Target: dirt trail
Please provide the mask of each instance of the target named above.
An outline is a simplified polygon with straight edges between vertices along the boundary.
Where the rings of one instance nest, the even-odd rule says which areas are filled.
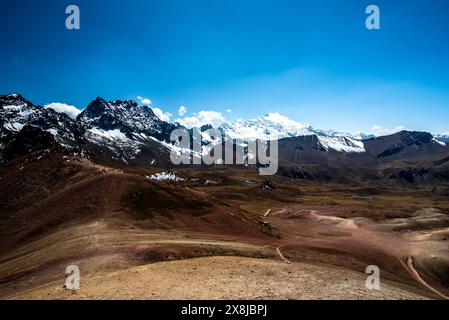
[[[282,260],[288,264],[291,264],[291,262],[284,256],[280,250],[280,247],[277,247],[276,249],[276,253],[280,256]]]
[[[417,271],[414,267],[413,262],[413,257],[409,256],[408,258],[407,256],[407,264],[405,264],[401,259],[401,264],[405,267],[416,280],[428,289],[444,299],[449,300],[449,297],[440,292],[431,286],[421,278],[421,277]]]
[[[330,214],[324,214],[316,210],[293,209],[283,215],[277,215],[270,218],[277,227],[284,228],[285,233],[290,235],[292,245],[289,245],[289,249],[299,251],[304,247],[322,248],[324,250],[333,250],[351,255],[362,261],[371,261],[375,258],[377,264],[384,264],[387,271],[394,273],[401,270],[395,269],[394,265],[388,262],[391,257],[399,260],[403,268],[422,286],[443,299],[449,299],[447,295],[440,292],[424,281],[413,266],[412,249],[412,244],[399,233],[394,233],[380,223],[376,223],[367,219],[353,218],[343,218]],[[276,252],[284,261],[288,261],[281,251],[281,247],[277,247]],[[408,256],[407,261],[401,261],[400,256]],[[409,279],[400,272],[405,280],[411,283]]]
[[[59,248],[74,249],[82,246],[87,252],[91,243],[90,247],[97,250],[103,247],[125,246],[166,245],[194,245],[209,246],[217,248],[224,248],[248,250],[261,250],[264,246],[234,241],[227,239],[163,239],[154,239],[152,233],[140,235],[136,233],[116,232],[118,233],[105,233],[82,235],[62,240],[57,243],[50,244],[43,239],[36,243],[37,247],[30,248],[24,247],[17,250],[19,256],[11,259],[7,257],[2,257],[2,263],[0,269],[0,273],[7,268],[9,264],[13,264],[20,260],[25,260],[31,257],[37,261],[46,261],[47,257],[51,256],[55,257],[55,253],[59,252]],[[44,245],[39,245],[39,242],[46,244]],[[97,245],[101,242],[101,246]],[[176,235],[171,236],[176,237]]]

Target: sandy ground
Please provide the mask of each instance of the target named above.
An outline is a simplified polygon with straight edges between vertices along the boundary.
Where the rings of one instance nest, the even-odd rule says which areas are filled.
[[[41,287],[23,291],[18,294],[7,297],[9,299],[194,299],[386,299],[425,299],[424,297],[410,292],[405,287],[401,288],[388,282],[381,282],[381,290],[368,290],[365,286],[366,275],[339,268],[330,268],[323,265],[298,263],[286,263],[282,261],[236,257],[206,257],[200,258],[155,263],[101,275],[81,277],[81,287],[79,291],[70,291],[64,288],[64,279]]]

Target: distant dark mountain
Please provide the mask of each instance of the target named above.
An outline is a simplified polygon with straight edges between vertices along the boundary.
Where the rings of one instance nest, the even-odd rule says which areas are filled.
[[[307,136],[303,136],[291,138],[280,139],[278,143],[279,160],[300,164],[316,164],[320,165],[329,164],[337,164],[341,165],[349,161],[346,152],[341,152],[331,149],[326,149],[320,142],[319,138],[315,135],[311,135]]]
[[[320,139],[316,135],[282,139],[279,142],[279,155],[280,159],[285,161],[304,164],[319,164],[344,165],[355,164],[368,167],[390,162],[400,159],[413,160],[422,160],[431,159],[438,155],[449,152],[449,146],[437,140],[429,133],[424,132],[402,131],[391,135],[365,140],[363,140],[364,152],[341,152],[331,149],[327,149],[320,143]],[[346,144],[350,145],[351,141],[347,139]]]
[[[449,133],[445,133],[447,134],[438,134],[434,136],[440,141],[445,142],[449,142]]]
[[[431,134],[426,132],[406,131],[402,131],[394,134],[364,141],[365,147],[368,153],[381,161],[390,161],[393,159],[401,158],[414,159],[424,159],[443,152],[448,149],[446,144],[435,139]]]
[[[338,152],[332,149],[328,150],[321,146],[316,136],[309,136],[281,139],[279,143],[280,174],[287,176],[309,180],[347,182],[393,180],[411,184],[434,183],[441,180],[449,182],[449,146],[434,138],[430,133],[402,131],[391,135],[363,140],[365,152]]]

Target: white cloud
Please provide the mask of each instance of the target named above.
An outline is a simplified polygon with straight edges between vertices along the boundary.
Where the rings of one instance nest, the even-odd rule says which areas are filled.
[[[229,109],[224,110],[228,113],[232,113],[232,111],[233,110]]]
[[[165,112],[159,108],[153,107],[152,109],[153,111],[159,119],[164,121],[169,122],[172,115],[171,113]]]
[[[176,121],[187,128],[198,127],[209,124],[215,127],[219,127],[226,119],[220,112],[212,111],[201,111],[191,117],[186,117],[181,119],[177,119]]]
[[[138,96],[137,97],[141,104],[151,107],[152,110],[159,119],[163,121],[169,122],[172,115],[172,114],[168,112],[164,112],[162,109],[155,107],[152,106],[152,101],[146,97]]]
[[[179,111],[178,112],[181,117],[185,115],[187,111],[187,108],[183,105],[182,104],[179,108]]]
[[[191,116],[193,117],[186,117],[182,119],[177,119],[176,122],[177,122],[184,126],[188,128],[199,127],[203,126],[202,125],[201,121],[195,116]]]
[[[140,102],[145,105],[151,106],[152,102],[150,99],[140,96],[137,97]]]
[[[372,129],[374,135],[378,136],[382,136],[389,135],[396,133],[403,130],[407,130],[405,126],[401,125],[393,128],[385,128],[379,125],[374,125]]]
[[[44,106],[44,108],[48,109],[52,109],[55,111],[59,113],[64,113],[68,115],[71,118],[75,120],[77,116],[81,113],[81,110],[77,109],[75,106],[69,105],[62,103],[51,103]]]

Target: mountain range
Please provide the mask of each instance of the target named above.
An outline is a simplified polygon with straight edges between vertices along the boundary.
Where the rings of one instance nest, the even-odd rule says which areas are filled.
[[[386,136],[364,136],[320,130],[273,113],[251,120],[240,120],[219,126],[218,145],[228,136],[233,142],[232,146],[243,145],[251,139],[278,139],[279,163],[276,176],[259,175],[260,164],[234,165],[190,165],[174,166],[170,160],[170,152],[179,148],[169,140],[174,129],[197,130],[201,133],[203,152],[209,149],[211,125],[190,129],[160,119],[152,108],[130,101],[95,99],[82,111],[55,104],[39,107],[17,93],[0,96],[0,283],[0,299],[99,299],[218,298],[266,298],[305,299],[304,292],[316,292],[311,297],[328,298],[369,298],[374,291],[377,298],[447,298],[449,285],[447,240],[449,235],[449,147],[445,137],[426,132],[402,131]],[[367,265],[377,265],[391,288],[384,286],[382,290],[361,290],[367,279],[363,275]],[[82,277],[80,291],[68,291],[65,271],[68,264],[80,267]],[[224,290],[237,296],[217,296]],[[205,290],[192,290],[192,283],[196,285]],[[315,274],[318,265],[327,268]],[[323,276],[328,289],[323,291]],[[226,142],[224,152],[230,149]]]
[[[170,167],[170,152],[174,147],[169,137],[173,130],[185,128],[180,123],[171,123],[159,119],[150,107],[140,105],[134,101],[107,101],[99,97],[94,100],[76,116],[56,108],[37,106],[19,94],[0,95],[0,150],[3,161],[16,157],[29,151],[43,141],[33,141],[39,138],[48,142],[54,140],[55,144],[78,155],[99,161],[135,165]],[[268,140],[279,139],[279,159],[281,164],[280,173],[302,178],[335,180],[335,173],[344,168],[371,170],[371,175],[377,176],[379,172],[389,171],[389,176],[406,176],[408,181],[413,182],[424,178],[435,166],[448,164],[446,157],[449,152],[449,135],[433,135],[427,132],[403,131],[386,136],[377,137],[372,135],[342,133],[315,129],[309,125],[291,120],[277,113],[270,113],[265,116],[250,120],[238,120],[232,123],[224,123],[217,128],[223,136],[231,138],[235,141],[259,139]],[[443,178],[447,175],[446,166],[442,172],[432,173],[432,177]],[[197,129],[202,132],[212,127],[208,125]],[[424,171],[414,172],[421,166],[425,167]],[[400,174],[400,169],[407,168],[405,174]],[[324,168],[333,174],[323,174]],[[357,170],[357,177],[363,175]]]

